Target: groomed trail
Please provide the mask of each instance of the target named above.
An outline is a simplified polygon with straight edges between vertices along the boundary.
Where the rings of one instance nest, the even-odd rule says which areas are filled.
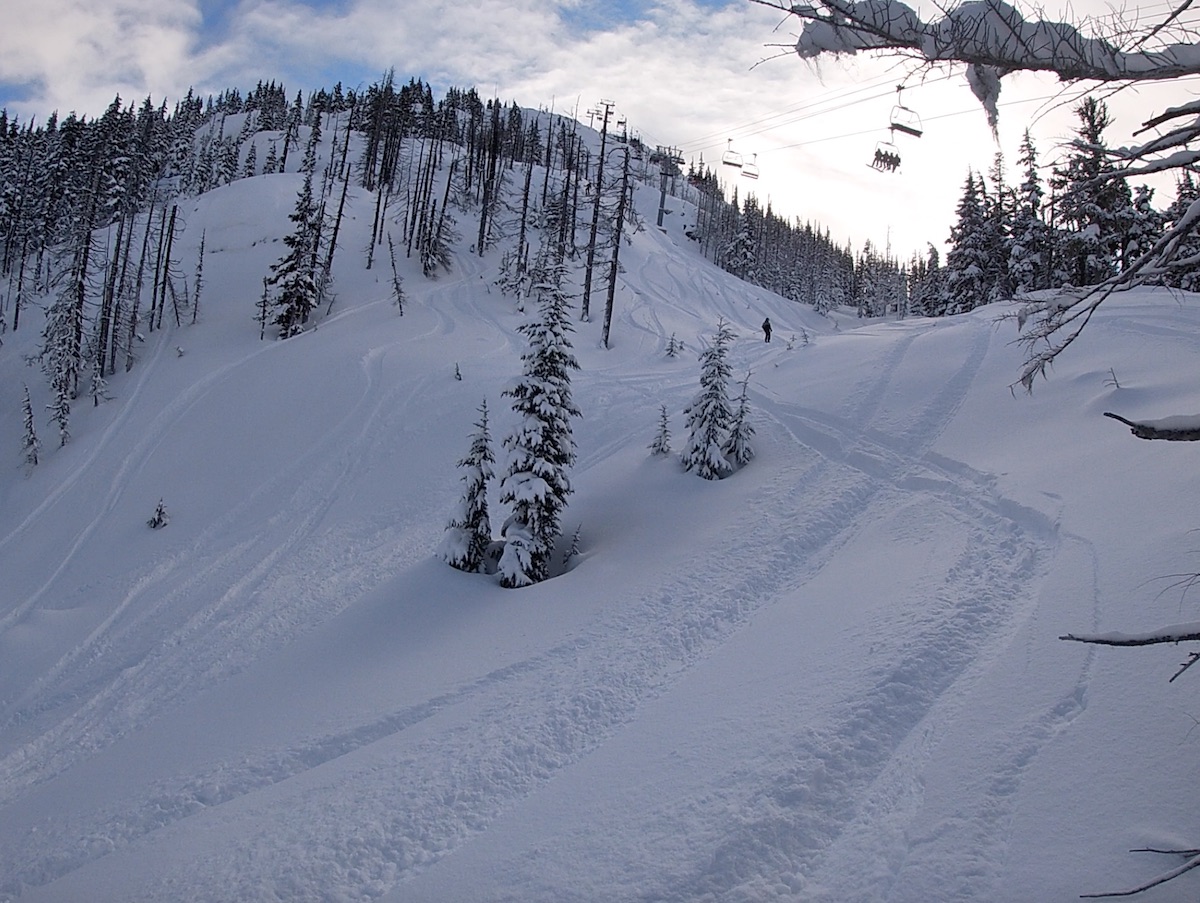
[[[578,462],[565,530],[580,528],[581,554],[564,575],[520,592],[447,568],[431,556],[458,490],[455,468],[481,400],[488,399],[496,443],[509,423],[500,391],[521,366],[518,304],[492,286],[494,261],[460,250],[450,271],[429,282],[410,276],[403,316],[378,271],[341,275],[339,303],[305,336],[261,344],[244,312],[210,301],[209,324],[152,334],[144,359],[59,456],[12,490],[0,521],[0,567],[8,583],[0,627],[0,901],[386,900],[391,901],[804,901],[1065,900],[1123,874],[1118,862],[1065,864],[1030,819],[1051,804],[1046,791],[1107,729],[1081,716],[1118,681],[1093,651],[1056,642],[1061,625],[1090,630],[1110,621],[1114,568],[1144,551],[1076,510],[1044,459],[1023,471],[999,450],[1020,416],[1007,389],[1019,357],[986,311],[952,319],[865,323],[824,317],[734,280],[700,260],[677,219],[668,233],[647,229],[625,250],[610,349],[599,345],[601,309],[575,328]],[[683,410],[697,390],[696,354],[721,318],[734,327],[733,378],[748,376],[757,458],[730,479],[708,484],[647,453],[661,404],[669,410],[677,449],[683,442]],[[1160,308],[1158,320],[1123,311],[1103,328],[1177,346],[1187,329]],[[231,237],[209,297],[232,299],[249,266]],[[195,208],[189,230],[229,219],[234,198],[216,195]],[[1030,432],[1054,423],[1069,403],[1051,395],[1027,406]],[[173,518],[155,532],[144,521],[161,496]],[[757,324],[769,314],[777,338],[765,344]],[[664,354],[672,335],[686,347],[677,359]]]

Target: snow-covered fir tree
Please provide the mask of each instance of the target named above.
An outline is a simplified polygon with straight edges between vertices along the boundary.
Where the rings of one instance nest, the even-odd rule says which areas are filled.
[[[242,174],[242,178],[251,178],[257,175],[257,148],[255,143],[251,141],[247,152]]]
[[[512,509],[502,531],[505,546],[498,565],[502,586],[513,588],[546,580],[556,542],[561,533],[560,519],[571,491],[569,471],[576,458],[571,419],[581,414],[571,399],[571,371],[579,369],[569,337],[568,299],[564,290],[565,264],[544,248],[532,272],[532,290],[537,302],[536,314],[518,329],[528,340],[528,349],[522,356],[523,374],[502,394],[510,399],[519,422],[502,442],[509,455],[506,471],[500,485],[500,501]]]
[[[670,454],[670,433],[667,406],[663,403],[660,407],[660,415],[657,433],[649,447],[652,455],[661,456]]]
[[[731,237],[723,250],[722,259],[722,267],[739,278],[752,283],[757,283],[755,268],[756,254],[752,212],[752,198],[747,198],[744,211],[737,211],[735,198],[733,215],[736,216],[736,224]]]
[[[288,338],[301,332],[317,302],[318,293],[315,269],[319,231],[319,211],[313,195],[313,177],[315,165],[315,147],[320,135],[319,128],[313,128],[306,151],[302,186],[297,196],[295,208],[289,218],[293,225],[293,231],[283,239],[288,252],[272,266],[266,283],[276,291],[270,302],[275,312],[274,322],[279,328],[279,338]]]
[[[43,333],[43,365],[49,377],[52,399],[49,409],[53,420],[59,427],[60,447],[66,445],[70,438],[70,423],[71,401],[75,397],[81,363],[80,331],[83,327],[79,308],[69,290],[60,293],[47,312],[47,318]]]
[[[723,448],[724,454],[736,467],[745,466],[754,456],[754,450],[751,441],[755,433],[754,427],[749,420],[748,383],[751,374],[748,372],[741,385],[741,389],[732,418],[728,437]]]
[[[1164,224],[1164,215],[1152,206],[1154,189],[1144,184],[1134,188],[1131,214],[1125,236],[1125,244],[1122,252],[1123,262],[1130,262],[1135,258],[1149,251],[1163,234]]]
[[[1182,235],[1177,241],[1177,260],[1191,262],[1173,270],[1167,277],[1167,283],[1173,287],[1191,291],[1200,290],[1200,230],[1193,230],[1190,234]],[[1191,173],[1185,170],[1177,180],[1175,199],[1163,213],[1166,227],[1174,227],[1184,219],[1194,202],[1200,199],[1200,192]]]
[[[1059,192],[1057,219],[1062,225],[1058,240],[1062,276],[1073,285],[1093,285],[1111,276],[1118,271],[1132,205],[1130,190],[1123,178],[1108,178],[1113,169],[1102,134],[1111,122],[1106,103],[1089,95],[1074,109],[1079,123],[1071,151],[1064,162],[1054,170],[1053,184]]]
[[[1049,262],[1051,251],[1049,229],[1042,218],[1043,190],[1037,164],[1037,152],[1027,129],[1023,136],[1018,163],[1022,172],[1022,181],[1015,194],[1010,231],[1011,242],[1007,259],[1008,278],[1014,294],[1019,295],[1034,290],[1048,287]]]
[[[1012,224],[1013,191],[1005,185],[1005,175],[1003,155],[997,150],[989,174],[992,190],[990,194],[986,191],[986,184],[981,184],[984,205],[983,244],[986,249],[984,276],[988,302],[1010,298],[1012,293],[1007,264],[1012,248],[1011,228]]]
[[[22,451],[26,464],[32,467],[38,464],[41,445],[36,433],[34,416],[28,386],[26,385],[23,392],[23,424],[24,434]]]
[[[940,312],[943,287],[943,273],[937,248],[930,242],[926,257],[922,258],[914,251],[908,274],[909,282],[909,313],[918,316],[931,316]]]
[[[160,498],[152,515],[147,521],[147,525],[154,529],[159,529],[167,525],[170,520],[170,516],[165,507],[163,500]]]
[[[494,475],[493,468],[494,460],[488,422],[488,407],[485,399],[478,409],[481,417],[476,423],[467,455],[456,464],[462,470],[463,493],[444,532],[437,554],[451,566],[463,571],[476,572],[483,570],[486,553],[492,538],[487,498],[488,487]]]
[[[985,209],[981,183],[973,172],[969,172],[957,210],[957,220],[951,230],[950,243],[943,274],[943,295],[936,313],[953,314],[969,311],[988,302],[989,296],[986,274],[989,264],[988,236],[985,221]]]
[[[700,391],[685,412],[688,435],[686,446],[681,454],[681,462],[686,472],[693,472],[705,479],[719,479],[732,469],[724,451],[733,417],[728,394],[728,385],[731,369],[727,359],[728,347],[735,337],[727,322],[721,319],[712,340],[701,353]]]

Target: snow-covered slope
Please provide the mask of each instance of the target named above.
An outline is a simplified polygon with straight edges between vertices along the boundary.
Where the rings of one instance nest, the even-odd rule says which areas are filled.
[[[457,251],[452,271],[430,282],[409,267],[403,317],[391,299],[388,265],[363,270],[371,206],[361,197],[335,267],[337,300],[308,333],[287,341],[260,341],[254,312],[262,277],[278,255],[299,177],[279,174],[239,182],[189,202],[177,257],[189,267],[203,231],[208,249],[199,323],[147,333],[139,365],[110,384],[111,401],[74,412],[72,441],[28,472],[19,461],[21,385],[46,402],[40,374],[21,360],[36,342],[34,318],[0,348],[0,576],[0,898],[35,901],[244,900],[540,901],[1061,901],[1134,884],[1177,862],[1129,847],[1195,847],[1193,677],[1168,685],[1180,649],[1102,650],[1058,641],[1067,630],[1138,630],[1195,618],[1195,602],[1160,578],[1195,568],[1200,444],[1140,442],[1100,413],[1110,409],[1132,418],[1199,412],[1200,316],[1192,298],[1149,292],[1112,299],[1031,398],[1010,392],[1021,355],[1002,305],[947,319],[870,322],[819,315],[732,279],[704,262],[684,235],[686,206],[624,248],[610,349],[601,348],[599,315],[575,332],[578,461],[565,529],[581,528],[581,553],[565,575],[519,592],[448,568],[431,556],[460,490],[456,468],[485,397],[497,438],[512,425],[501,389],[519,370],[521,313],[492,285],[498,258]],[[758,457],[732,478],[709,484],[648,453],[663,403],[680,448],[684,408],[698,389],[696,353],[722,317],[734,326],[733,376],[749,376]],[[1191,874],[1143,899],[1184,900],[1200,886]],[[145,525],[161,497],[172,519],[162,530]],[[645,187],[638,206],[651,220],[657,193]],[[672,334],[688,348],[676,359],[664,354]],[[765,315],[776,325],[770,345],[757,330]]]

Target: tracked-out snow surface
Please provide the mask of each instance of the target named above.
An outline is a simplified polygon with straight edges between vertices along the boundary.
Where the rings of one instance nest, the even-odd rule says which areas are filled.
[[[1143,631],[1198,617],[1168,575],[1197,570],[1200,443],[1141,442],[1101,413],[1148,419],[1200,412],[1200,311],[1193,298],[1151,290],[1111,299],[1032,397],[1010,391],[1022,355],[1005,304],[942,320],[861,321],[839,311],[827,318],[733,279],[706,263],[684,234],[691,208],[675,200],[665,233],[652,227],[657,186],[639,188],[638,206],[652,223],[623,250],[610,349],[600,347],[600,316],[575,326],[578,461],[564,530],[580,528],[580,552],[564,575],[520,591],[450,569],[432,555],[461,490],[457,468],[485,397],[497,441],[513,423],[501,390],[520,370],[522,313],[493,285],[498,257],[457,249],[451,271],[429,281],[407,260],[403,316],[392,300],[387,262],[363,269],[372,199],[359,196],[335,266],[337,301],[301,337],[260,341],[254,311],[266,267],[280,256],[298,175],[246,179],[188,202],[176,257],[190,269],[203,231],[208,251],[199,323],[145,333],[138,365],[111,381],[107,403],[76,407],[69,442],[28,469],[20,461],[22,384],[29,383],[41,424],[48,390],[25,361],[41,326],[32,312],[0,351],[0,900],[57,901],[837,901],[1061,901],[1136,884],[1181,861],[1131,847],[1196,847],[1197,678],[1166,682],[1186,654],[1180,648],[1102,649],[1059,641],[1067,631]],[[697,353],[723,317],[738,334],[729,356],[736,380],[748,373],[757,457],[729,479],[707,483],[648,453],[665,403],[677,450],[684,444],[683,409],[699,389]],[[1200,873],[1144,894],[1152,902],[1195,898]],[[146,525],[160,497],[172,519],[158,531]],[[776,330],[768,345],[757,326],[768,315]],[[687,349],[667,357],[672,335]]]

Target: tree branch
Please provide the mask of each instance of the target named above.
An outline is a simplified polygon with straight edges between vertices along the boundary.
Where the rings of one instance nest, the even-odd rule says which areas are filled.
[[[1188,632],[1173,632],[1169,629],[1159,634],[1133,635],[1116,634],[1098,635],[1085,635],[1068,634],[1060,636],[1060,640],[1111,646],[1142,646],[1186,642],[1200,641],[1200,630]]]
[[[1188,441],[1200,441],[1200,417],[1192,418],[1175,418],[1171,420],[1135,422],[1110,412],[1104,412],[1104,416],[1118,421],[1130,427],[1131,433],[1138,438],[1149,440]]]
[[[1195,855],[1177,868],[1170,870],[1136,887],[1124,891],[1103,893],[1082,894],[1081,898],[1090,899],[1124,897],[1139,894],[1154,887],[1165,883],[1191,870],[1200,866],[1200,855]],[[1187,854],[1195,851],[1183,851]],[[1168,851],[1153,851],[1157,852],[1170,852]]]

